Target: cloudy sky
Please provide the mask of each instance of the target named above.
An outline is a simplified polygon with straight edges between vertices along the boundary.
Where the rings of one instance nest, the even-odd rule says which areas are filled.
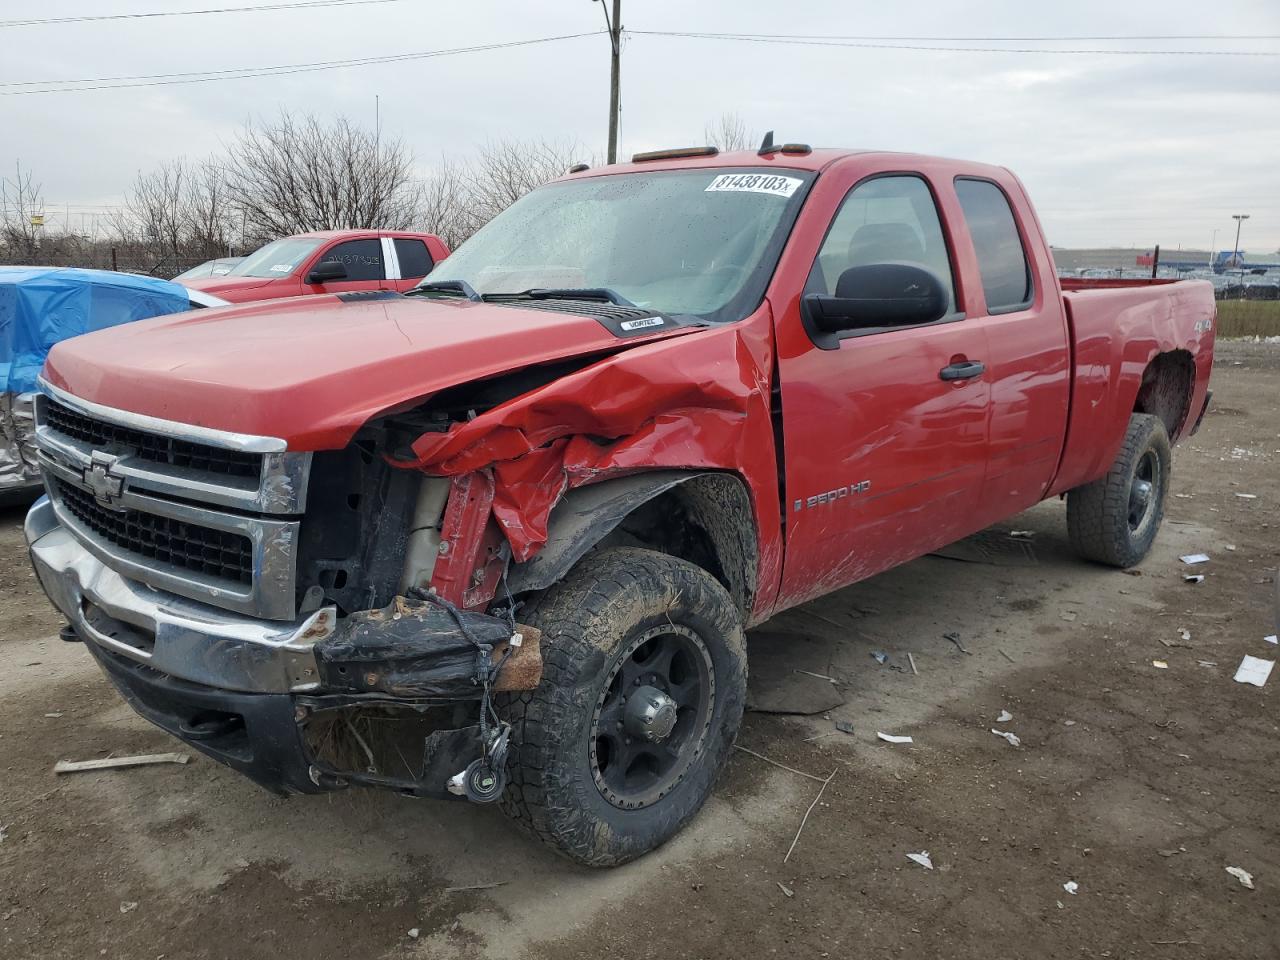
[[[1279,0],[1085,0],[1056,4],[1008,0],[921,0],[892,4],[824,0],[754,3],[731,0],[624,0],[622,153],[701,141],[705,123],[735,112],[754,130],[776,129],[779,139],[944,154],[1003,164],[1021,174],[1056,246],[1206,247],[1217,229],[1219,249],[1230,249],[1233,213],[1249,213],[1241,245],[1253,253],[1280,249],[1280,56],[968,52],[766,43],[645,35],[641,30],[904,39],[866,43],[1078,50],[1230,51],[1280,54]],[[0,6],[0,174],[11,177],[16,162],[37,173],[50,214],[69,208],[75,225],[118,204],[133,175],[173,156],[200,157],[219,150],[245,121],[286,109],[372,120],[378,96],[384,135],[400,136],[414,149],[425,174],[442,154],[464,156],[485,139],[538,138],[577,142],[584,157],[603,155],[608,101],[608,40],[603,34],[500,50],[250,79],[40,94],[53,81],[238,69],[416,53],[603,30],[601,5],[591,0],[399,0],[318,8],[30,25],[13,24],[24,19],[270,5],[281,0],[6,0]],[[1052,38],[1237,35],[1244,39],[1070,40]],[[1013,42],[948,42],[948,38],[1050,38]]]

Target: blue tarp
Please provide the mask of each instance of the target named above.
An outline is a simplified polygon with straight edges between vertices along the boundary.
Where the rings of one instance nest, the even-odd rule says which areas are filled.
[[[182,285],[154,278],[98,270],[40,267],[0,267],[0,394],[32,391],[50,348],[57,342],[80,334],[142,319],[190,310],[188,291]]]

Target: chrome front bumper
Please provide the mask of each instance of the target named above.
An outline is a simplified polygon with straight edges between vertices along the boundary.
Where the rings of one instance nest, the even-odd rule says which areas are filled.
[[[43,497],[31,508],[24,526],[34,568],[50,600],[68,620],[79,635],[109,651],[170,676],[221,689],[257,693],[309,692],[320,687],[314,645],[332,634],[337,624],[336,610],[330,606],[290,622],[253,618],[183,598],[122,577],[87,550],[59,521],[47,497]]]

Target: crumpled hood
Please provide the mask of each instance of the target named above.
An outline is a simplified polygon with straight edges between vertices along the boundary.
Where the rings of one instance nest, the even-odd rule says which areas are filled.
[[[91,402],[150,416],[229,431],[282,438],[295,450],[337,449],[345,445],[357,429],[376,414],[443,389],[529,365],[619,349],[690,332],[694,329],[669,326],[622,340],[592,317],[461,300],[386,299],[346,302],[331,294],[196,311],[137,323],[69,339],[52,348],[43,374],[51,384]]]

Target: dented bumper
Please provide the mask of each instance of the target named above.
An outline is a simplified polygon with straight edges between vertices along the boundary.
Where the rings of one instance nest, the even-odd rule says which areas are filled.
[[[506,665],[492,680],[492,689],[526,689],[537,685],[542,671],[535,630],[525,631],[532,641],[511,648],[512,632],[507,622],[482,614],[451,611],[429,602],[398,599],[389,607],[340,619],[331,607],[291,622],[261,620],[225,611],[159,591],[120,575],[92,555],[58,521],[44,498],[31,509],[25,529],[33,566],[45,591],[117,689],[140,715],[188,744],[278,793],[319,792],[358,782],[429,796],[445,796],[445,780],[481,750],[474,727],[431,732],[420,768],[392,777],[340,770],[315,758],[307,744],[306,724],[328,712],[372,706],[423,712],[434,706],[478,702],[484,690],[477,677],[500,660]]]

